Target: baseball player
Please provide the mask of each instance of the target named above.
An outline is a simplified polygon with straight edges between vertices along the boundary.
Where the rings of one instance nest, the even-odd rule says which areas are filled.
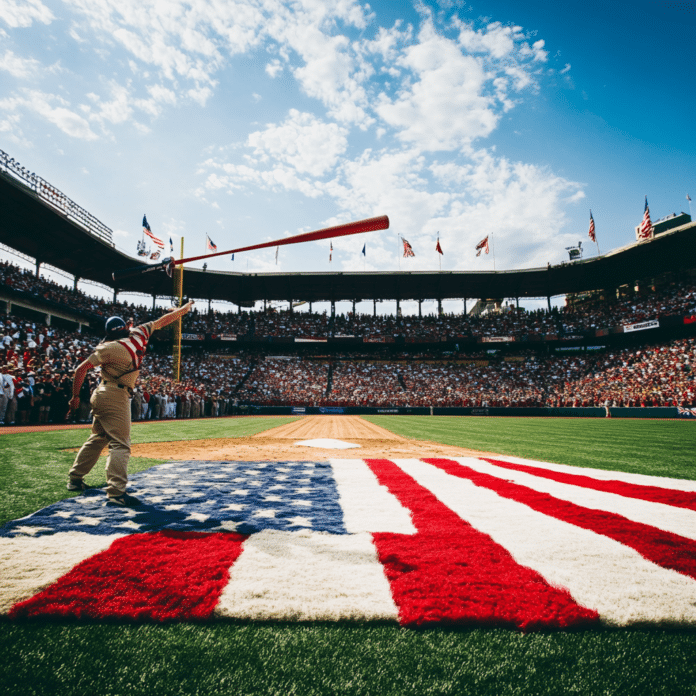
[[[171,310],[156,320],[134,327],[116,315],[105,322],[106,336],[90,355],[76,369],[69,407],[71,411],[78,408],[80,389],[89,370],[101,365],[101,381],[90,398],[93,414],[91,435],[78,452],[69,474],[67,490],[80,491],[89,488],[83,479],[96,463],[104,447],[108,445],[109,451],[106,462],[107,491],[107,504],[133,508],[141,503],[136,498],[126,493],[127,467],[131,449],[130,435],[131,423],[130,397],[137,380],[141,363],[149,340],[153,332],[172,323],[189,311],[194,303],[190,301],[180,308]]]

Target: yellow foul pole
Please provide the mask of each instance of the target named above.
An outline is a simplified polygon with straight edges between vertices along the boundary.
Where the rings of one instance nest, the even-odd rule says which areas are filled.
[[[182,316],[174,324],[173,349],[173,373],[175,382],[179,382],[181,373],[181,347],[182,325]],[[183,280],[184,264],[176,266],[174,272],[174,295],[178,297],[179,307],[181,307],[183,302]],[[182,235],[181,239],[180,258],[184,259],[184,239]]]

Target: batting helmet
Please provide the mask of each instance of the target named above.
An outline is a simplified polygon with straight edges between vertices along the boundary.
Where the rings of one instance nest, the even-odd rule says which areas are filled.
[[[105,322],[105,334],[106,332],[105,340],[115,340],[128,337],[129,335],[129,330],[125,321],[120,317],[116,316],[112,316]]]

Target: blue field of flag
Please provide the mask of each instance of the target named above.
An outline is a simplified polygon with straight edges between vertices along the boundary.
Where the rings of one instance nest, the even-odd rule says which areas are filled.
[[[231,531],[248,534],[264,530],[295,531],[302,529],[339,534],[346,533],[333,472],[329,462],[233,462],[188,461],[168,463],[131,475],[128,491],[143,503],[137,508],[121,508],[107,505],[105,491],[98,489],[87,490],[84,494],[55,503],[27,517],[9,523],[0,529],[0,537],[23,535],[40,536],[69,531],[79,531],[99,535],[139,533],[167,530],[190,531]]]

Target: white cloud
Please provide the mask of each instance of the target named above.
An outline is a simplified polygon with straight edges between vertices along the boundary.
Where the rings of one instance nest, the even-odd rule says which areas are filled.
[[[97,135],[91,130],[88,121],[70,109],[66,101],[58,95],[47,94],[36,90],[25,90],[21,96],[0,101],[0,110],[9,113],[18,113],[23,110],[30,110],[54,125],[71,137],[88,141],[97,139]]]
[[[283,71],[283,66],[279,59],[274,59],[266,65],[265,70],[269,77],[274,78]]]
[[[101,124],[109,123],[112,124],[119,124],[130,120],[133,114],[132,103],[132,98],[127,87],[122,86],[112,81],[108,87],[111,93],[111,100],[101,100],[96,94],[88,95],[97,107],[96,111],[90,113],[89,119]]]
[[[28,79],[38,74],[41,64],[37,60],[30,58],[21,58],[8,49],[3,56],[0,56],[0,69],[9,73],[14,77],[20,79]]]
[[[292,109],[286,121],[278,126],[270,125],[264,130],[252,133],[248,139],[248,145],[254,149],[254,155],[259,161],[264,162],[271,158],[288,165],[301,174],[308,174],[319,177],[334,166],[340,155],[344,153],[347,147],[347,133],[346,129],[334,123],[322,122],[312,115]]]
[[[459,43],[469,52],[489,54],[493,58],[498,59],[503,58],[513,53],[516,41],[522,39],[521,26],[504,26],[498,22],[489,24],[484,30],[474,30],[472,24],[460,23]]]
[[[467,146],[472,140],[489,135],[496,126],[499,117],[495,109],[495,99],[484,93],[491,76],[484,68],[481,59],[461,53],[455,42],[445,38],[434,30],[431,20],[426,20],[421,30],[418,42],[406,50],[398,63],[413,73],[417,81],[406,85],[394,100],[383,93],[376,111],[384,121],[398,131],[398,137],[425,150],[450,150]]]
[[[35,21],[45,24],[50,24],[55,18],[50,9],[43,4],[40,0],[24,0],[20,2],[16,0],[4,0],[0,5],[0,19],[6,23],[10,28],[26,28],[31,26]]]

